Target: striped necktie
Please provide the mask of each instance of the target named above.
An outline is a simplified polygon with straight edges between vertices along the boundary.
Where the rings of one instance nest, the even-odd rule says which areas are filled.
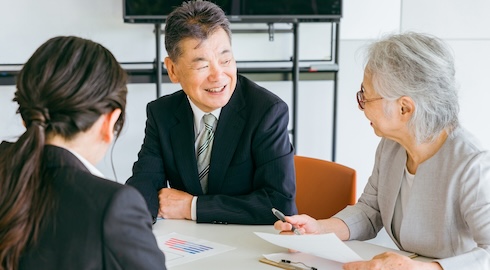
[[[204,128],[203,133],[199,140],[198,144],[197,153],[197,165],[199,174],[199,178],[203,192],[207,194],[208,177],[212,147],[214,135],[213,128],[216,117],[211,114],[207,114],[203,116]]]

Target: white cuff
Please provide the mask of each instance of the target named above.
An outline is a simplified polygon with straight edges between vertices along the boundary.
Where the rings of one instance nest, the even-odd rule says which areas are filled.
[[[194,196],[191,203],[191,219],[195,221],[197,219],[196,214],[197,196]]]

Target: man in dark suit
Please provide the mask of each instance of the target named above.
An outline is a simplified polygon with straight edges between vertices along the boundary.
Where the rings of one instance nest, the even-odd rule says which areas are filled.
[[[277,220],[271,212],[272,206],[288,214],[296,213],[295,198],[295,176],[293,158],[293,148],[290,142],[287,129],[289,116],[287,105],[278,97],[244,77],[238,75],[231,47],[231,33],[228,21],[223,11],[213,3],[205,1],[185,2],[168,16],[165,28],[165,45],[169,56],[164,60],[171,82],[182,84],[182,90],[149,103],[147,107],[147,119],[144,142],[133,167],[133,174],[126,183],[133,186],[143,194],[152,215],[170,219],[190,219],[206,223],[270,224]],[[210,158],[204,162],[207,166],[201,165],[205,151],[210,151]],[[209,113],[218,121],[207,123],[204,119]]]

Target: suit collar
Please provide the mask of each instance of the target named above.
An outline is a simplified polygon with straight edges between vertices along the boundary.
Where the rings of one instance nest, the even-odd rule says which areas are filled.
[[[57,146],[51,145],[46,145],[44,148],[44,153],[43,157],[45,161],[46,168],[54,168],[69,167],[74,168],[78,170],[83,171],[90,173],[90,172],[78,158],[66,149]]]
[[[403,175],[406,165],[406,151],[401,145],[392,160],[401,160],[401,162],[394,162],[390,168],[391,168],[388,172],[386,177],[391,180],[387,184],[384,188],[385,190],[379,192],[378,194],[382,193],[391,195],[385,197],[387,202],[382,204],[390,207],[386,209],[386,224],[384,224],[386,230],[389,235],[395,235],[392,229],[392,225],[394,216],[394,212],[397,199],[400,193],[401,186],[403,179]],[[401,243],[397,243],[399,247]],[[397,240],[393,239],[395,242]]]
[[[81,155],[76,152],[71,150],[67,148],[64,148],[67,150],[76,157],[77,157],[80,162],[90,171],[90,173],[96,176],[101,178],[105,178],[105,177],[97,168]]]

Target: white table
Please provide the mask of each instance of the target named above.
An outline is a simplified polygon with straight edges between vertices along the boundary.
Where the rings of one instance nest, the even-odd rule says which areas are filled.
[[[153,226],[153,231],[156,236],[160,236],[175,232],[180,234],[210,241],[234,247],[236,249],[219,254],[204,258],[184,264],[170,267],[170,269],[184,270],[189,269],[265,269],[271,270],[279,268],[259,262],[263,254],[283,252],[287,252],[286,249],[272,244],[256,236],[253,232],[278,233],[271,225],[231,225],[209,224],[198,224],[194,221],[184,220],[158,220]],[[348,241],[347,244],[362,257],[368,259],[375,255],[392,249],[365,242],[357,241]],[[418,260],[428,260],[419,256]]]

